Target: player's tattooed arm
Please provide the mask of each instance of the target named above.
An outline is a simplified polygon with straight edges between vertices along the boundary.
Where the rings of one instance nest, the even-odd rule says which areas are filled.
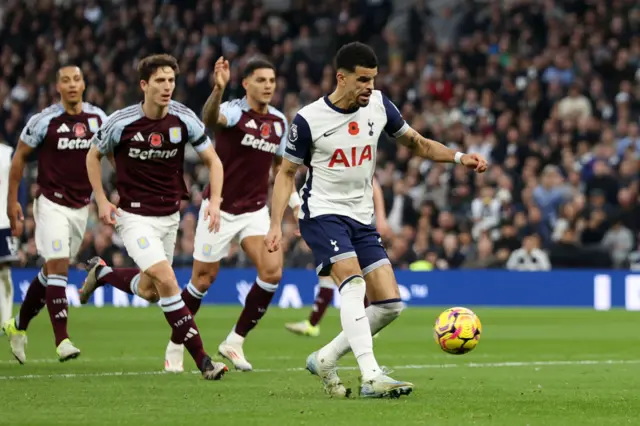
[[[224,89],[225,88],[220,88],[216,85],[207,100],[203,108],[203,122],[209,130],[213,130],[217,127],[226,127],[227,123],[226,117],[222,114],[219,114],[220,106]]]
[[[435,162],[446,163],[452,163],[456,162],[456,157],[457,151],[453,150],[438,142],[424,137],[411,127],[405,133],[397,138],[398,142],[406,146],[417,156],[431,160]],[[487,162],[480,154],[473,154],[462,154],[459,161],[463,166],[481,173],[487,170]]]
[[[211,94],[207,100],[203,109],[203,121],[207,128],[213,130],[217,127],[226,127],[228,123],[226,117],[223,115],[219,114],[222,97],[226,86],[230,78],[230,73],[229,62],[222,57],[220,57],[216,62],[214,70],[214,87]]]
[[[408,147],[415,155],[432,160],[436,162],[454,162],[454,159],[456,151],[448,148],[442,144],[433,140],[424,137],[411,127],[404,134],[397,139],[399,143]]]

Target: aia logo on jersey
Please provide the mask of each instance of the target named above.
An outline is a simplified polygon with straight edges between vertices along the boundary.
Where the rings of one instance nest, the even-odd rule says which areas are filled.
[[[341,164],[346,168],[360,166],[366,161],[372,161],[372,153],[371,146],[368,145],[363,148],[357,147],[352,147],[350,151],[348,150],[337,149],[333,154],[328,166],[329,168],[333,168]]]
[[[76,138],[85,138],[87,134],[87,129],[84,123],[76,123],[73,127],[73,133]]]
[[[151,147],[157,148],[162,146],[164,139],[163,135],[160,133],[151,133],[148,140]]]
[[[360,130],[357,122],[353,121],[348,124],[348,130],[349,134],[353,136],[358,135]]]
[[[271,125],[268,123],[262,123],[260,126],[260,134],[261,138],[266,139],[271,135]]]

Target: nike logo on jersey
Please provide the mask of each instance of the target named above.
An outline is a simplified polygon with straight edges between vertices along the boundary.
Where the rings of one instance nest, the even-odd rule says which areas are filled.
[[[338,128],[334,129],[335,130],[325,132],[323,136],[326,137],[330,136],[335,133],[340,129]]]

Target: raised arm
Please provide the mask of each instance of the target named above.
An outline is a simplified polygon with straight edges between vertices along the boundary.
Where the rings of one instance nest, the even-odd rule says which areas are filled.
[[[486,171],[487,163],[485,159],[479,154],[466,154],[453,150],[438,142],[424,137],[415,130],[409,127],[405,133],[397,138],[398,142],[408,147],[417,156],[441,163],[455,163],[460,164],[479,173]]]
[[[222,97],[226,86],[230,77],[229,62],[222,57],[220,57],[216,62],[214,70],[214,78],[215,82],[214,87],[203,108],[202,117],[206,127],[213,131],[217,127],[228,127],[228,120],[224,114],[219,114]]]
[[[485,172],[487,165],[486,161],[480,154],[465,154],[448,148],[440,143],[422,136],[415,130],[408,125],[402,117],[398,109],[386,96],[382,95],[382,98],[387,117],[387,122],[385,126],[385,131],[391,136],[397,139],[398,142],[406,146],[416,155],[436,162],[461,164],[480,173]]]

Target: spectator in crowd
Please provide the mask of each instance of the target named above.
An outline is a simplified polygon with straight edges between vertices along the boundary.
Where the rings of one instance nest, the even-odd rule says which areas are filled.
[[[530,233],[540,235],[540,250],[548,250],[551,267],[605,267],[626,265],[628,232],[636,242],[640,228],[638,171],[640,163],[640,8],[629,0],[552,0],[413,2],[407,9],[389,0],[292,0],[285,10],[269,10],[269,3],[256,0],[98,0],[32,1],[7,0],[0,2],[0,139],[15,147],[21,129],[31,116],[56,100],[52,74],[61,63],[78,63],[86,77],[86,98],[109,113],[142,99],[135,71],[138,59],[152,53],[169,53],[179,58],[181,73],[176,82],[175,98],[198,112],[211,89],[213,62],[222,54],[231,61],[232,71],[224,100],[242,97],[241,70],[250,59],[265,56],[276,64],[279,77],[273,103],[291,119],[300,108],[332,90],[335,71],[327,65],[341,44],[356,40],[369,43],[379,55],[380,65],[376,85],[398,106],[409,124],[421,133],[462,151],[483,153],[492,162],[487,174],[474,176],[463,169],[411,158],[407,149],[383,135],[376,154],[377,176],[384,191],[388,220],[393,232],[383,236],[395,268],[408,268],[419,260],[437,269],[465,267],[502,267]],[[175,258],[178,266],[190,266],[194,227],[193,214],[197,214],[208,175],[193,152],[186,152],[185,179],[191,197],[181,205],[182,218]],[[127,266],[131,263],[116,235],[100,226],[93,206],[87,234],[76,267],[96,253]],[[20,197],[26,216],[20,256],[22,266],[39,265],[33,240],[32,199],[37,192],[34,166],[26,171]],[[311,267],[308,250],[292,231],[285,235],[288,267]],[[236,244],[222,267],[250,266]],[[111,169],[105,165],[104,182],[112,201],[117,202]],[[294,219],[285,218],[290,230]]]
[[[551,269],[551,264],[548,256],[540,247],[540,237],[535,234],[525,237],[522,247],[512,252],[505,267],[510,270],[521,271],[547,271]]]

